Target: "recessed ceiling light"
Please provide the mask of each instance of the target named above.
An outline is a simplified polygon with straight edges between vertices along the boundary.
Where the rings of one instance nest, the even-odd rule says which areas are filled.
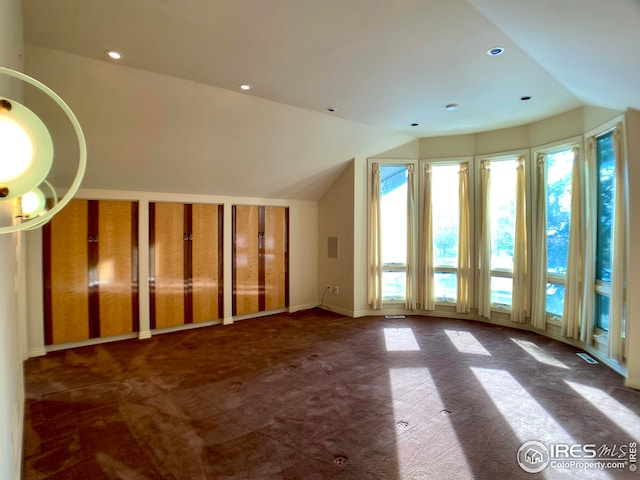
[[[453,103],[445,106],[445,109],[448,111],[454,111],[458,110],[459,106],[458,104],[453,104]]]
[[[242,90],[248,91],[252,89],[252,85],[248,84],[240,84],[239,87]]]
[[[491,56],[497,56],[502,54],[506,50],[502,47],[500,47],[496,46],[498,47],[493,47],[487,51],[487,54]]]
[[[334,107],[327,107],[326,110],[331,113],[333,113],[337,111],[338,110]]]
[[[108,57],[114,60],[118,60],[122,59],[123,55],[121,52],[114,50],[106,50],[105,53]]]
[[[529,96],[522,96],[520,99],[523,101],[527,101],[531,99],[533,97]]]

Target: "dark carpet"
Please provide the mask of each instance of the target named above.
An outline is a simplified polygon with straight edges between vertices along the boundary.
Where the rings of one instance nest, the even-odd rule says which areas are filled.
[[[147,340],[129,340],[61,351],[28,360],[25,365],[26,403],[23,473],[24,479],[386,479],[640,478],[634,467],[633,446],[640,438],[640,392],[623,387],[623,378],[602,364],[590,365],[575,354],[580,350],[536,334],[470,321],[417,317],[396,320],[382,317],[350,318],[318,309],[241,321],[229,326],[215,326],[159,335]],[[526,473],[518,463],[518,450],[526,441],[539,441],[550,449],[554,462],[539,473]],[[618,468],[593,468],[592,458],[616,460]]]

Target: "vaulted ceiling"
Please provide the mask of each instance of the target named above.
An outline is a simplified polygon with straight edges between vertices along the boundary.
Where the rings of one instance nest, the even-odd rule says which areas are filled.
[[[416,138],[486,131],[524,124],[588,104],[620,110],[640,105],[640,0],[306,0],[23,0],[24,32],[27,45],[57,50],[103,62],[115,63],[104,55],[108,48],[124,53],[118,65],[222,88],[240,94],[239,84],[251,84],[251,91],[240,93]],[[504,53],[495,57],[486,54],[492,47],[503,47]],[[456,103],[460,108],[451,112],[444,107]]]

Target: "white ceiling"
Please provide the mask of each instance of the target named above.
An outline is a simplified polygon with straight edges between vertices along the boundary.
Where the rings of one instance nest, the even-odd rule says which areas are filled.
[[[238,91],[241,82],[255,86],[249,95],[324,113],[329,106],[338,109],[333,115],[356,122],[419,137],[476,132],[528,123],[586,104],[620,110],[640,105],[640,0],[158,0],[23,0],[25,43],[109,62],[103,51],[116,48],[124,53],[121,65]],[[497,58],[486,55],[488,48],[501,45],[507,51]],[[451,102],[461,104],[457,112],[447,112],[444,107]],[[526,95],[533,97],[528,102],[519,99]]]

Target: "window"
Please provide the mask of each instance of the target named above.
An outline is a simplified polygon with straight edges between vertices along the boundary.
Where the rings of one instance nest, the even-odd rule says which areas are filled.
[[[612,257],[613,245],[613,224],[615,189],[615,156],[613,142],[613,131],[596,138],[596,155],[597,209],[595,263],[595,324],[596,328],[606,331],[609,331],[609,310],[611,287]]]
[[[516,172],[517,160],[491,160],[490,218],[491,222],[490,230],[491,234],[491,304],[499,307],[510,308],[512,303],[512,296],[513,282],[512,277],[514,260],[515,222]]]
[[[563,316],[565,292],[571,213],[572,194],[571,190],[572,174],[574,159],[573,149],[567,149],[546,155],[547,166],[546,171],[547,201],[546,205],[547,269],[546,311],[558,317]]]
[[[408,185],[406,165],[380,165],[380,200],[382,267],[382,301],[403,301],[406,297],[407,247],[407,194]]]
[[[459,226],[459,164],[451,165],[433,165],[431,174],[433,251],[434,255],[434,296],[437,301],[448,302],[455,302],[457,290],[457,271]]]

